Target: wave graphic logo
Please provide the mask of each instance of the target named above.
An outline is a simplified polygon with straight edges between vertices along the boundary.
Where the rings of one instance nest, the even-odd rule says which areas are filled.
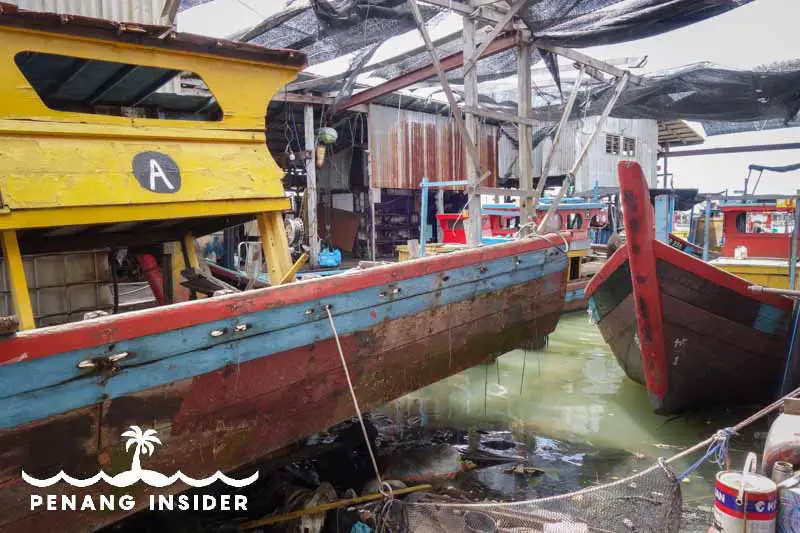
[[[46,479],[38,479],[28,475],[23,469],[22,478],[26,483],[41,488],[49,487],[61,481],[73,486],[81,488],[91,486],[102,480],[109,485],[120,488],[128,487],[140,481],[150,486],[159,488],[168,486],[179,481],[196,488],[208,486],[217,481],[221,481],[229,486],[239,488],[247,486],[255,482],[259,476],[258,471],[246,478],[239,480],[231,478],[218,471],[211,476],[203,479],[195,479],[185,475],[180,470],[170,476],[166,476],[158,472],[141,468],[140,456],[152,456],[155,449],[155,444],[162,445],[161,441],[155,436],[157,432],[153,429],[149,429],[143,432],[140,427],[134,425],[120,435],[127,438],[126,451],[135,445],[133,458],[130,470],[111,476],[102,471],[88,479],[77,479],[66,474],[63,470],[54,476]]]

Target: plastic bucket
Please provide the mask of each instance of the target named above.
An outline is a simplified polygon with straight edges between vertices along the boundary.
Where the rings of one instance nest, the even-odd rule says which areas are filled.
[[[777,510],[777,485],[770,479],[755,473],[755,454],[750,453],[744,471],[724,471],[717,474],[715,482],[715,497],[714,514],[716,530],[725,533],[775,533]]]

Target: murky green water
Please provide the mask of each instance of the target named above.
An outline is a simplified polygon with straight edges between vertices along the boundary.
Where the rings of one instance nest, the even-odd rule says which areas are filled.
[[[379,411],[391,421],[396,432],[423,428],[429,432],[480,430],[509,430],[513,439],[531,451],[535,465],[557,469],[558,475],[547,484],[510,482],[497,475],[473,474],[470,483],[480,485],[479,495],[519,499],[548,495],[621,478],[648,467],[659,457],[668,457],[742,418],[751,412],[748,408],[733,411],[721,409],[679,417],[660,417],[651,411],[645,389],[627,378],[604,342],[596,326],[591,324],[583,312],[563,316],[547,347],[540,351],[514,351],[500,357],[494,364],[475,367],[392,402]],[[717,466],[706,464],[683,484],[684,499],[708,511],[713,500],[711,489]],[[743,452],[748,449],[760,452],[762,442],[754,440],[752,431],[732,442],[733,465],[741,464]],[[537,440],[553,440],[560,453],[536,456]],[[688,462],[674,464],[675,471],[682,472]]]

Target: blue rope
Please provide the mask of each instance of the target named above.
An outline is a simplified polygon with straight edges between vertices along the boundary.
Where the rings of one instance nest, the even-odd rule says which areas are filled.
[[[723,468],[727,457],[730,437],[735,433],[733,428],[725,428],[718,431],[714,436],[714,440],[710,445],[704,455],[691,465],[681,474],[676,477],[676,482],[681,482],[700,467],[704,462],[710,459],[712,463],[716,464]]]

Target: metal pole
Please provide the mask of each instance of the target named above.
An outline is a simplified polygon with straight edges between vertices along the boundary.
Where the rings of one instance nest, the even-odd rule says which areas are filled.
[[[798,243],[800,239],[800,188],[796,193],[795,203],[794,224],[794,230],[792,240],[791,251],[790,274],[790,288],[794,290],[798,287],[796,283],[797,279]]]
[[[420,226],[420,242],[419,257],[424,257],[426,252],[425,237],[425,232],[428,204],[428,179],[423,176],[421,183],[421,197],[420,220],[419,222]]]
[[[610,113],[624,89],[629,79],[629,75],[627,72],[622,75],[617,84],[615,91],[604,108],[603,112],[573,166],[567,174],[562,184],[562,186],[557,196],[552,202],[537,228],[537,232],[541,233],[546,226],[547,219],[556,211],[561,200],[572,183],[576,174],[584,161],[593,142],[597,134],[604,124]]]
[[[710,232],[711,210],[711,197],[707,196],[706,198],[704,220],[704,232],[703,255],[703,261],[709,261],[710,239]]]
[[[315,150],[314,117],[313,107],[308,104],[304,106],[304,141],[306,153],[306,168],[307,184],[305,193],[307,196],[308,222],[309,228],[307,229],[309,237],[310,256],[309,261],[312,268],[318,266],[320,247],[318,231],[317,208],[318,203],[315,158]]]

